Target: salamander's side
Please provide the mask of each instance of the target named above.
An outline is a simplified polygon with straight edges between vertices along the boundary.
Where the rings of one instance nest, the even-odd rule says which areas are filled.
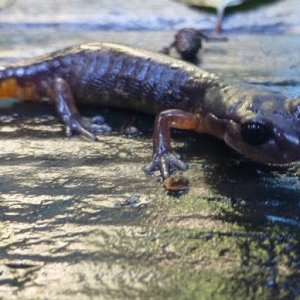
[[[207,89],[213,86],[218,86],[217,77],[187,63],[179,61],[163,55],[118,45],[97,43],[78,46],[73,47],[47,55],[17,63],[7,66],[0,71],[0,97],[14,97],[26,100],[37,100],[47,95],[47,88],[55,78],[62,78],[68,82],[75,98],[78,102],[97,105],[126,108],[149,113],[154,113],[169,108],[178,108],[190,111],[198,111]]]
[[[223,140],[232,148],[253,160],[265,163],[286,163],[300,159],[299,106],[297,101],[293,103],[280,94],[241,83],[227,83],[216,76],[185,62],[179,61],[163,55],[118,45],[108,44],[88,44],[65,49],[49,55],[7,66],[0,73],[0,97],[14,97],[26,100],[48,100],[54,103],[59,114],[64,123],[67,134],[71,135],[74,128],[76,132],[94,140],[95,136],[91,134],[92,126],[87,126],[80,117],[73,99],[80,103],[132,109],[142,112],[156,114],[167,109],[178,109],[171,115],[161,114],[155,125],[157,136],[155,140],[155,148],[161,141],[158,136],[165,136],[163,143],[165,152],[169,149],[169,127],[211,134]],[[160,152],[157,155],[160,160],[164,153]]]

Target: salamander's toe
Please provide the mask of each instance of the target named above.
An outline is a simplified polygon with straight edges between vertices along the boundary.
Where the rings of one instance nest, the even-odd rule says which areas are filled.
[[[90,140],[94,141],[96,140],[96,136],[92,133],[83,127],[78,127],[77,132],[78,133],[82,136]]]
[[[78,134],[84,137],[93,141],[97,140],[96,139],[96,137],[91,131],[88,127],[85,121],[83,120],[78,116],[73,116],[67,120],[64,121],[65,127],[65,132],[67,137],[71,137],[74,133]]]
[[[187,168],[187,164],[180,160],[176,155],[169,153],[165,153],[161,155],[156,154],[153,158],[149,165],[147,165],[144,169],[145,173],[147,174],[151,174],[154,170],[159,170],[163,178],[164,179],[168,178],[175,169],[180,170],[186,170]]]
[[[109,132],[111,132],[111,127],[106,124],[95,124],[83,119],[79,116],[75,115],[77,116],[73,116],[64,122],[65,124],[65,132],[67,137],[71,137],[74,133],[82,136],[93,141],[97,140],[96,139],[96,134],[101,134]]]

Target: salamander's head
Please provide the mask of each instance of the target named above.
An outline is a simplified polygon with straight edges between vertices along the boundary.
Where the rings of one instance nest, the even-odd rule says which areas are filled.
[[[223,137],[226,143],[238,152],[251,159],[258,162],[268,164],[285,164],[300,160],[300,99],[290,100],[279,94],[262,92],[258,93],[252,91],[249,95],[243,95],[243,99],[240,100],[232,110],[232,117],[227,121],[225,133]]]

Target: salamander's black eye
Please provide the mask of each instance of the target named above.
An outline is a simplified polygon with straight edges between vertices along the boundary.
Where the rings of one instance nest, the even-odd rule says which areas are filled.
[[[260,145],[266,142],[270,139],[271,135],[271,133],[267,126],[261,123],[257,122],[250,121],[245,123],[241,125],[241,134],[242,138],[247,144],[252,145]]]

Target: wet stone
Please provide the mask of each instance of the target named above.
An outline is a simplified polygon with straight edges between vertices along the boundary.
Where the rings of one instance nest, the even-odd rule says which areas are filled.
[[[99,137],[97,142],[89,142],[77,136],[67,139],[53,109],[43,104],[10,104],[1,106],[0,181],[0,298],[7,299],[231,299],[296,299],[300,297],[299,278],[300,244],[299,233],[300,196],[299,165],[288,168],[257,165],[240,156],[219,141],[209,137],[180,134],[174,135],[174,148],[190,166],[184,174],[189,180],[189,192],[177,197],[169,196],[157,175],[148,176],[141,170],[151,159],[153,118],[124,111],[81,108],[83,115],[88,118],[100,115],[112,126],[112,132]],[[293,30],[276,36],[230,32],[226,43],[205,43],[198,57],[200,66],[233,80],[237,78],[281,92],[288,96],[299,96],[299,36],[292,34],[298,31],[295,13],[286,22],[294,24]],[[22,57],[28,57],[78,43],[100,41],[124,43],[156,51],[173,41],[174,31],[141,32],[85,31],[55,30],[53,26],[33,26],[22,31],[16,21],[15,27],[21,31],[8,30],[4,23],[13,21],[12,7],[1,11],[0,64]],[[63,0],[58,7],[56,1],[47,3],[47,7],[58,10],[57,22],[61,24],[71,17],[61,14],[67,4]],[[127,137],[122,130],[132,119],[140,134]],[[80,25],[90,9],[100,1],[91,1],[91,7],[84,7]],[[224,26],[228,26],[243,15],[235,14]],[[15,1],[20,13],[25,6],[25,1]],[[46,14],[47,10],[37,6],[36,11]],[[71,13],[76,16],[76,9],[69,5]],[[121,8],[113,10],[112,14],[119,15]],[[254,18],[255,12],[250,9],[249,14]],[[280,1],[273,7],[278,11]],[[19,20],[23,23],[25,10]],[[10,1],[0,1],[2,6]],[[110,10],[106,1],[104,9]],[[271,22],[266,18],[261,22]]]

